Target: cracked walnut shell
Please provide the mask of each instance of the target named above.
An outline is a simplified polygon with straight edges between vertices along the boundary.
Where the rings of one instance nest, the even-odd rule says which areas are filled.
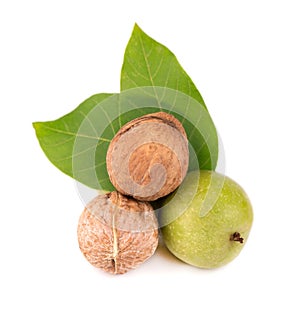
[[[182,182],[187,172],[189,157],[188,143],[186,134],[182,125],[173,115],[163,112],[159,112],[142,116],[127,123],[120,129],[111,142],[107,152],[106,161],[108,174],[112,183],[117,190],[123,194],[131,196],[139,200],[148,201],[153,201],[174,191]]]
[[[103,195],[99,195],[90,202],[86,207],[80,217],[77,231],[79,246],[86,259],[94,266],[102,269],[107,272],[115,274],[122,274],[131,269],[135,268],[154,254],[158,244],[158,224],[155,213],[150,203],[138,201],[132,198],[128,198],[117,192],[113,192]]]

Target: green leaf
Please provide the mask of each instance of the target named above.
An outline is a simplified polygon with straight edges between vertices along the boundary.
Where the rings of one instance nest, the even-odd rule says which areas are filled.
[[[72,112],[54,121],[33,123],[37,137],[44,152],[51,162],[62,171],[75,179],[88,186],[97,189],[109,191],[115,190],[109,179],[106,167],[106,154],[110,141],[121,127],[134,118],[153,112],[164,111],[172,114],[181,121],[186,131],[189,140],[190,158],[190,170],[199,169],[213,169],[216,165],[218,150],[218,140],[214,125],[206,109],[194,99],[187,95],[175,90],[158,87],[153,91],[152,87],[143,87],[124,91],[119,94],[100,94],[93,96],[85,101]]]
[[[162,87],[166,87],[180,91],[192,97],[206,108],[204,101],[200,93],[191,79],[181,66],[173,53],[168,48],[154,40],[142,31],[137,24],[135,25],[130,39],[126,48],[121,74],[121,91],[122,91],[132,88],[145,86]]]
[[[50,161],[64,173],[72,177],[74,176],[72,167],[73,153],[73,149],[76,138],[80,137],[84,140],[86,149],[92,141],[90,140],[96,137],[94,134],[78,135],[78,131],[82,122],[85,120],[88,114],[94,107],[105,99],[111,96],[111,94],[98,94],[92,96],[79,105],[75,110],[64,116],[54,121],[42,122],[37,122],[33,123],[39,143],[44,152]],[[107,143],[111,140],[107,140]]]
[[[209,169],[214,170],[217,164],[218,152],[218,139],[216,129],[199,92],[189,77],[179,64],[174,54],[165,47],[149,37],[136,24],[125,53],[121,76],[121,86],[122,92],[118,94],[96,94],[85,101],[70,113],[54,121],[33,123],[39,143],[46,155],[53,164],[63,172],[89,187],[109,191],[115,190],[109,179],[106,167],[106,154],[111,140],[122,126],[131,120],[143,115],[159,111],[163,111],[173,114],[183,125],[186,131],[189,142],[190,157],[189,170]]]

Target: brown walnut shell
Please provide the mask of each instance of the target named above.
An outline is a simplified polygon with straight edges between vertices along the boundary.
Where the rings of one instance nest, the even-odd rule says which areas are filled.
[[[132,196],[139,200],[148,201],[152,201],[167,195],[175,190],[181,183],[187,173],[189,157],[188,143],[185,131],[181,123],[172,115],[163,112],[159,112],[146,115],[133,120],[128,123],[121,128],[112,140],[108,149],[106,159],[108,174],[112,183],[117,190],[123,194]]]
[[[158,244],[158,223],[153,209],[149,203],[138,201],[132,198],[128,198],[117,192],[113,192],[104,195],[100,195],[93,199],[86,207],[80,217],[77,231],[79,246],[86,259],[94,266],[102,269],[107,272],[115,274],[122,274],[131,269],[135,268],[152,256],[156,249]]]

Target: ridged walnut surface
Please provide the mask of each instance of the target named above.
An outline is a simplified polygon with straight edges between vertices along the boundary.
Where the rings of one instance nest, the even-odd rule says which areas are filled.
[[[132,196],[137,199],[145,201],[152,201],[167,195],[178,187],[181,183],[186,174],[188,167],[189,156],[187,139],[185,131],[181,123],[172,115],[162,112],[146,115],[131,121],[121,128],[112,140],[108,149],[106,160],[108,173],[111,181],[115,188],[123,194]]]
[[[80,249],[88,261],[94,266],[112,274],[122,274],[131,269],[135,268],[152,256],[156,249],[158,244],[158,223],[153,209],[149,203],[137,201],[126,197],[117,192],[113,192],[108,194],[98,196],[91,201],[84,210],[79,220],[78,229],[78,240]]]

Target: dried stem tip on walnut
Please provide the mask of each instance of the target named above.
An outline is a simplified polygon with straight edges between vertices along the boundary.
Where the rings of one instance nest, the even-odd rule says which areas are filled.
[[[115,274],[122,274],[138,266],[152,256],[156,249],[158,244],[158,223],[153,209],[149,203],[138,201],[132,198],[128,198],[117,192],[113,192],[104,195],[100,195],[93,199],[85,208],[80,218],[77,231],[79,246],[86,259],[94,266],[102,269],[107,272]]]
[[[132,196],[137,199],[145,201],[152,201],[167,195],[176,189],[181,183],[186,174],[188,167],[189,156],[187,136],[181,123],[172,115],[163,112],[159,112],[146,115],[133,120],[122,127],[114,137],[109,146],[106,158],[107,168],[110,179],[115,188],[123,194]]]

